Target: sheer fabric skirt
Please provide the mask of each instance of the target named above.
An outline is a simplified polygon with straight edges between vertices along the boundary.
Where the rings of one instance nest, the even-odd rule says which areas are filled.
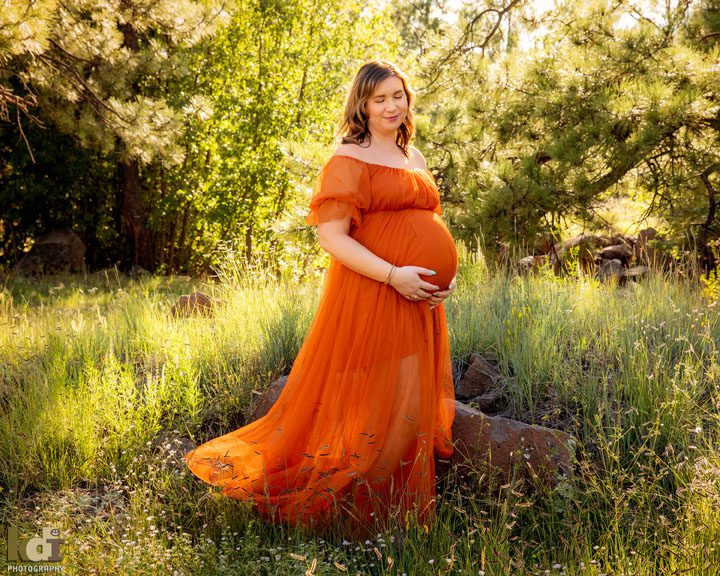
[[[280,397],[265,416],[241,428],[199,446],[184,457],[191,471],[204,481],[222,488],[222,494],[253,502],[255,509],[268,519],[320,529],[340,523],[349,535],[369,533],[380,523],[396,518],[404,522],[409,512],[421,523],[430,523],[435,511],[435,470],[433,452],[444,458],[452,454],[451,428],[454,417],[454,394],[447,327],[443,304],[430,311],[428,302],[409,302],[393,288],[356,273],[333,259],[326,273],[321,300]]]

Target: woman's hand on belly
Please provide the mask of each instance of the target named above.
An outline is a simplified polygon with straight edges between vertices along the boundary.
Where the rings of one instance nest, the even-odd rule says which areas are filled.
[[[450,284],[446,290],[434,292],[428,299],[429,304],[429,309],[432,310],[448,297],[454,290],[456,286],[456,280],[454,277]]]
[[[439,290],[439,286],[430,283],[423,280],[419,275],[433,276],[435,272],[427,268],[416,266],[403,266],[395,268],[390,281],[390,285],[400,293],[404,297],[410,300],[415,301],[423,300],[429,298],[432,292]]]

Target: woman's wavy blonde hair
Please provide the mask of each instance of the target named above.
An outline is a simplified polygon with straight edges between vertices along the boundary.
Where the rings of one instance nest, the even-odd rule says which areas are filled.
[[[368,119],[365,110],[365,104],[371,97],[378,85],[389,76],[397,76],[402,82],[408,103],[407,115],[397,131],[396,142],[405,155],[409,159],[409,143],[415,132],[414,114],[412,108],[415,98],[415,93],[410,87],[407,75],[392,63],[384,60],[373,60],[364,63],[356,74],[348,94],[344,112],[338,132],[342,143],[353,143],[359,145],[367,139],[368,145],[371,137],[368,126]]]

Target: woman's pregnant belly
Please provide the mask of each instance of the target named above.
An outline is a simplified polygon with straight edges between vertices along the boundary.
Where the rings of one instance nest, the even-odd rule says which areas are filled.
[[[440,216],[430,210],[408,209],[404,210],[367,212],[364,216],[361,226],[352,236],[375,254],[399,267],[410,265],[424,267],[435,271],[436,275],[421,275],[422,279],[438,286],[441,291],[447,287],[457,272],[457,251],[452,236]]]

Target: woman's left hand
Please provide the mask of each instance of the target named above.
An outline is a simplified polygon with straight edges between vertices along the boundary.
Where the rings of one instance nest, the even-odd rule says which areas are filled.
[[[455,290],[456,284],[456,278],[453,278],[448,287],[448,288],[442,291],[437,291],[431,294],[427,299],[429,303],[429,309],[431,310],[441,303],[443,301]]]

